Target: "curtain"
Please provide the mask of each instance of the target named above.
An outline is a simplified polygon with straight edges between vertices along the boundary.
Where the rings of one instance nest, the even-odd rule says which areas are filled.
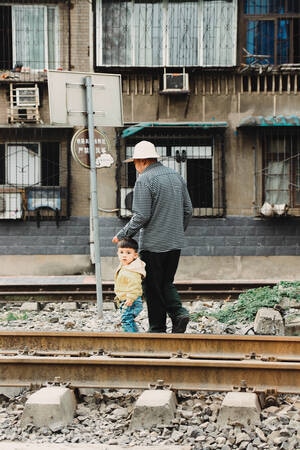
[[[44,34],[45,30],[45,26],[44,7],[36,6],[13,6],[12,12],[13,26],[13,37],[14,59],[14,63],[19,62],[25,67],[29,67],[32,69],[40,69],[45,67],[45,56],[44,52],[45,46],[45,38]]]
[[[236,64],[236,37],[237,33],[236,2],[212,0],[212,1],[203,1],[203,11],[202,18],[203,22],[202,31],[202,35],[200,39],[200,46],[202,46],[202,57],[199,63],[204,66],[232,66]]]
[[[132,2],[130,1],[119,2],[113,1],[103,1],[102,6],[102,17],[97,20],[102,19],[102,28],[103,64],[110,65],[132,65],[132,45],[131,32],[132,10]]]
[[[198,2],[170,2],[168,5],[167,38],[168,46],[167,65],[179,66],[198,65],[199,60],[198,49],[198,32],[199,28],[198,19]]]
[[[273,204],[289,204],[289,182],[290,178],[289,171],[289,161],[283,161],[281,162],[270,162],[268,163],[266,179],[266,185],[265,189],[266,195],[266,202]]]
[[[7,158],[6,162],[7,178],[6,182],[10,185],[21,186],[39,185],[40,181],[40,163],[39,144],[23,144],[18,145],[10,144],[7,147]]]
[[[134,28],[133,28],[135,47],[133,65],[142,66],[159,66],[162,60],[162,46],[163,42],[162,29],[162,3],[149,3],[143,2],[141,3],[136,3],[134,10]]]
[[[56,55],[56,42],[57,38],[56,21],[56,12],[55,8],[51,7],[47,7],[47,30],[48,30],[47,34],[48,46],[47,44],[48,50],[48,61],[47,68],[50,69],[57,69],[58,67],[58,63]]]

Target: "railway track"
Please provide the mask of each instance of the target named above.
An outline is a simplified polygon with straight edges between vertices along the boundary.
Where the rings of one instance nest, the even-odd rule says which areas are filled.
[[[228,391],[242,387],[257,392],[275,391],[281,393],[300,393],[300,337],[290,337],[219,335],[174,334],[118,333],[48,332],[8,332],[0,331],[0,386],[17,386],[40,385],[57,380],[75,387],[100,388],[140,388],[145,389],[151,386],[170,386],[175,389],[188,390]]]
[[[0,284],[0,303],[18,302],[22,302],[30,300],[38,301],[42,303],[49,302],[73,301],[84,302],[96,302],[96,287],[95,282],[85,283],[70,283],[60,284],[56,283],[32,284],[27,283],[21,284],[9,283],[9,281],[4,284]],[[187,301],[213,299],[235,299],[243,292],[249,289],[265,286],[273,286],[277,283],[273,281],[229,281],[225,282],[213,281],[203,282],[177,282],[175,285],[183,301]],[[112,301],[114,297],[113,282],[103,282],[102,287],[103,301]]]

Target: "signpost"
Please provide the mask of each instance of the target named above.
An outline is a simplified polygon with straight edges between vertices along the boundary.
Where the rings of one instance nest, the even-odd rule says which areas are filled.
[[[81,165],[86,168],[90,168],[90,150],[89,133],[88,129],[81,129],[75,133],[72,139],[71,144],[71,151],[74,158]],[[105,134],[101,132],[94,128],[94,134],[95,160],[96,168],[110,167],[114,161],[112,156],[110,153],[110,144]]]
[[[76,134],[73,139],[72,151],[80,164],[85,164],[90,170],[91,219],[91,226],[93,230],[95,250],[95,267],[97,302],[98,313],[101,318],[103,314],[102,284],[101,277],[99,220],[98,213],[96,157],[95,144],[99,144],[97,152],[98,167],[109,167],[113,162],[112,158],[106,147],[108,143],[100,132],[101,137],[97,136],[98,131],[93,128],[97,126],[123,126],[122,96],[121,89],[121,75],[79,73],[58,71],[48,71],[48,79],[50,115],[52,124],[65,124],[88,127],[88,138],[88,142],[76,141]],[[75,147],[81,143],[86,144],[79,148]]]

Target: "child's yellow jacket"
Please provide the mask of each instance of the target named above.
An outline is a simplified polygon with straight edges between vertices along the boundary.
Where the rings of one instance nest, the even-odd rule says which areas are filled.
[[[146,275],[145,264],[139,257],[132,262],[128,265],[124,266],[120,264],[117,269],[115,275],[114,279],[115,283],[114,288],[118,303],[123,301],[130,300],[134,301],[135,300],[142,295],[142,280]]]

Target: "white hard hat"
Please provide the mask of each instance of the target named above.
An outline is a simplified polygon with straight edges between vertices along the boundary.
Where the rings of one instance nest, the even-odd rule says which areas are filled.
[[[148,159],[155,158],[155,159],[159,158],[159,154],[156,151],[154,144],[148,141],[141,141],[135,145],[132,157],[127,159],[123,161],[124,163],[131,162],[135,159]]]

